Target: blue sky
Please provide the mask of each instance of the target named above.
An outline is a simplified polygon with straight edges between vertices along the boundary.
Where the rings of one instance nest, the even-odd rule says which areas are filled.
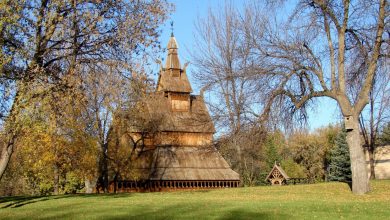
[[[170,21],[174,21],[174,34],[179,45],[179,53],[181,64],[187,61],[191,61],[189,53],[192,49],[194,45],[195,23],[199,17],[206,17],[209,8],[216,9],[223,7],[224,1],[222,0],[171,0],[170,2],[174,3],[176,8],[175,12],[172,15],[170,20],[166,22],[165,26],[163,28],[163,32],[161,38],[162,46],[165,47],[168,42],[171,32]],[[328,98],[322,98],[317,101],[317,108],[309,113],[309,128],[313,130],[319,127],[325,126],[329,124],[334,124],[340,121],[340,113],[335,101]],[[196,88],[194,81],[191,76],[191,72],[192,68],[191,63],[187,69],[187,74],[189,75],[195,94],[199,94],[199,88]],[[238,8],[242,5],[244,1],[232,1]]]

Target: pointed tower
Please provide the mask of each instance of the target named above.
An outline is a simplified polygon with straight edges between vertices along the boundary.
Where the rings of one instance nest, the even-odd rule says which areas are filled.
[[[169,41],[167,47],[168,52],[166,62],[165,68],[170,74],[170,76],[175,77],[180,77],[181,68],[179,59],[178,54],[178,45],[173,33],[172,33]]]
[[[171,92],[184,93],[191,93],[192,89],[186,74],[186,70],[181,68],[178,53],[178,45],[173,33],[172,33],[167,46],[167,51],[168,51],[166,59],[165,68],[161,68],[157,86],[157,91]]]
[[[161,68],[157,85],[156,92],[163,92],[168,98],[171,104],[172,111],[189,111],[190,107],[190,94],[192,90],[191,86],[186,73],[186,67],[182,68],[180,64],[178,53],[178,45],[173,33],[172,33],[167,46],[167,55],[166,59],[165,68]]]

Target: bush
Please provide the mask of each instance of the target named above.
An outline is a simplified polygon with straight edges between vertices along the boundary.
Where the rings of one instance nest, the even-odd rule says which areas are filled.
[[[39,184],[39,191],[40,195],[51,195],[54,189],[53,182],[51,181],[41,181]]]
[[[288,176],[292,178],[306,178],[305,168],[299,164],[295,162],[291,159],[286,159],[288,160],[284,160],[281,162],[281,166]]]
[[[66,175],[66,179],[64,187],[64,194],[73,194],[78,192],[82,189],[84,188],[84,183],[76,174],[72,172],[68,172]]]

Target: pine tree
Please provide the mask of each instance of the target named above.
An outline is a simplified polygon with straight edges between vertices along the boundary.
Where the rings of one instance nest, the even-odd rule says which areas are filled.
[[[330,168],[329,175],[329,180],[332,181],[351,181],[351,171],[350,158],[349,154],[348,145],[346,141],[346,132],[344,128],[343,130],[339,132],[335,140],[335,145],[333,149],[331,150],[330,161],[329,170]]]
[[[272,169],[275,163],[275,162],[279,162],[281,161],[281,157],[279,153],[273,137],[268,137],[266,141],[266,164],[269,170]]]
[[[390,145],[390,122],[388,122],[383,128],[383,129],[380,133],[378,138],[379,140],[379,144],[382,145]]]

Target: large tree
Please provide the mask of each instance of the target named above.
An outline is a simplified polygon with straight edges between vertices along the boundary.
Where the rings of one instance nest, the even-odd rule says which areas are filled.
[[[227,18],[238,23],[230,27],[239,29],[234,35],[230,34],[230,29],[219,28],[215,29],[209,28],[209,32],[205,32],[203,39],[207,42],[211,40],[213,44],[206,44],[203,51],[209,56],[202,60],[207,72],[207,80],[216,78],[215,82],[229,82],[230,78],[242,79],[244,73],[245,77],[255,77],[259,86],[257,92],[264,102],[262,106],[263,114],[259,117],[261,122],[266,122],[272,119],[279,118],[288,125],[294,124],[285,119],[295,119],[299,121],[307,117],[306,110],[313,106],[315,98],[326,97],[335,101],[339,107],[345,121],[347,133],[347,140],[351,159],[352,175],[353,184],[352,189],[355,194],[363,194],[369,191],[369,184],[364,154],[360,137],[359,124],[359,118],[360,114],[369,101],[369,96],[377,70],[378,63],[383,61],[385,64],[389,56],[389,7],[386,0],[366,1],[358,0],[354,1],[346,0],[342,1],[330,0],[300,0],[295,2],[295,8],[290,4],[283,6],[284,1],[271,2],[264,7],[257,3],[251,3],[242,10],[236,9],[230,10]],[[231,73],[229,69],[240,58],[244,58],[243,64],[252,64],[239,66],[243,70],[232,74],[218,74],[224,71]],[[238,54],[243,51],[246,56],[229,60],[225,55]],[[245,46],[235,49],[237,42],[243,42]],[[221,41],[225,47],[214,47]],[[221,84],[226,89],[231,87]],[[355,87],[352,94],[350,87]],[[282,13],[288,16],[281,17]],[[381,71],[377,74],[386,74]],[[218,31],[216,36],[213,31]]]
[[[383,71],[382,75],[378,73],[374,79],[373,88],[369,95],[369,103],[365,109],[361,112],[359,123],[360,121],[360,126],[363,136],[364,143],[364,147],[369,156],[370,170],[370,179],[375,179],[375,151],[376,147],[380,144],[379,136],[381,131],[386,125],[390,120],[390,74],[388,74],[389,68],[388,63],[384,63],[383,65],[379,66],[379,71]]]
[[[248,160],[253,161],[254,154],[249,152],[256,149],[260,153],[260,146],[251,146],[250,141],[246,141],[247,135],[244,133],[250,133],[254,130],[261,130],[250,128],[252,123],[256,121],[259,111],[255,102],[259,100],[257,91],[260,89],[255,79],[256,77],[248,72],[254,69],[252,66],[258,64],[251,59],[250,43],[242,36],[242,29],[240,29],[240,22],[239,15],[232,4],[226,4],[224,8],[215,12],[209,11],[207,17],[199,19],[195,26],[197,36],[194,47],[197,48],[193,51],[192,60],[196,68],[193,74],[197,81],[202,86],[201,95],[207,93],[205,100],[208,105],[212,116],[219,131],[225,135],[221,140],[221,145],[235,151],[233,165],[234,169],[241,173],[244,183],[247,184],[245,175],[248,165]],[[211,94],[212,99],[208,98]]]
[[[356,194],[363,194],[369,191],[369,185],[364,154],[360,137],[359,124],[359,116],[363,109],[369,101],[369,95],[372,88],[378,62],[388,56],[389,36],[384,33],[389,31],[388,17],[389,13],[386,0],[372,1],[341,1],[303,0],[298,2],[293,14],[285,23],[282,19],[271,20],[263,16],[261,28],[251,24],[257,24],[253,20],[258,12],[250,8],[246,10],[248,20],[244,23],[252,41],[259,59],[263,66],[259,73],[265,75],[270,83],[270,93],[264,108],[263,120],[277,103],[285,107],[288,114],[295,113],[298,109],[302,114],[314,98],[323,97],[328,97],[336,101],[344,118],[351,161],[352,175],[352,191]],[[351,86],[359,88],[356,96],[348,92]]]
[[[104,62],[110,64],[111,68],[122,69],[124,73],[130,73],[134,59],[153,46],[158,46],[159,26],[167,18],[167,14],[170,10],[169,4],[165,0],[123,1],[110,0],[96,1],[82,1],[70,0],[66,1],[48,0],[36,0],[32,1],[17,0],[15,1],[1,1],[1,51],[0,89],[5,92],[1,96],[0,119],[6,138],[0,157],[0,180],[14,150],[14,146],[20,131],[20,122],[18,118],[21,111],[35,99],[41,98],[49,94],[56,93],[74,88],[73,80],[77,78],[81,66],[92,66]],[[38,90],[33,86],[37,84],[42,85],[43,89]]]

